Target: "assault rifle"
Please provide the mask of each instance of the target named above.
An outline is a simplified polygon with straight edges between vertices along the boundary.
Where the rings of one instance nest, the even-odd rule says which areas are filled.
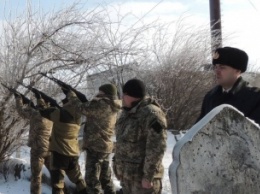
[[[16,81],[18,82],[16,83],[18,83],[24,87],[28,89],[32,92],[33,92],[36,98],[38,99],[42,98],[46,103],[50,103],[51,108],[52,107],[55,107],[60,108],[60,107],[56,101],[56,100],[47,95],[43,92],[29,85],[26,85],[21,82]]]
[[[49,79],[53,81],[59,85],[62,89],[65,95],[69,90],[70,90],[74,92],[77,96],[80,101],[82,102],[86,102],[88,101],[85,95],[74,88],[70,85],[56,78],[48,76],[47,73],[40,72],[40,74]]]
[[[15,98],[19,97],[20,96],[22,98],[23,104],[27,104],[31,107],[35,109],[36,109],[36,107],[33,102],[24,95],[13,88],[9,87],[5,84],[1,83],[3,87],[7,88],[10,92],[14,94]]]

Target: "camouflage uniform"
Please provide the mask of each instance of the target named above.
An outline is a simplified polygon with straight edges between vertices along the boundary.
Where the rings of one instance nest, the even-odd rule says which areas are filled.
[[[83,149],[85,149],[87,153],[86,162],[86,170],[85,179],[89,189],[89,193],[98,194],[102,193],[102,188],[105,194],[114,194],[115,192],[114,186],[111,177],[111,169],[109,165],[109,156],[113,149],[113,143],[111,139],[114,134],[114,128],[115,126],[117,113],[120,109],[121,101],[117,100],[113,100],[107,97],[103,96],[98,96],[91,101],[80,105],[80,109],[83,114],[87,117],[87,124],[85,125],[83,143]]]
[[[166,146],[166,120],[165,115],[156,103],[151,98],[145,98],[130,110],[124,110],[117,122],[116,127],[116,139],[117,141],[113,166],[113,169],[116,176],[121,182],[122,189],[124,194],[160,194],[162,189],[161,179],[163,176],[164,169],[162,165],[162,160]],[[143,178],[153,183],[153,187],[150,189],[143,189],[141,182]]]
[[[60,109],[56,108],[50,108],[44,109],[40,111],[42,116],[47,118],[53,121],[53,128],[50,141],[50,151],[52,152],[51,159],[52,194],[64,194],[64,179],[65,173],[72,182],[76,184],[77,191],[81,194],[86,194],[86,184],[82,176],[80,171],[80,167],[78,163],[79,156],[79,152],[78,135],[80,127],[81,121],[81,116],[80,112],[76,108],[74,104],[80,103],[76,96],[73,92],[69,92],[67,95],[68,102]]]
[[[44,163],[48,170],[50,170],[50,152],[48,151],[49,147],[49,140],[53,124],[50,120],[42,117],[38,111],[28,106],[23,105],[22,98],[16,98],[16,105],[18,112],[22,117],[27,119],[30,121],[30,125],[28,142],[28,146],[31,147],[30,155],[31,171],[31,181],[30,194],[41,194],[41,187],[42,171],[42,167]],[[38,100],[38,105],[45,106],[44,100]]]

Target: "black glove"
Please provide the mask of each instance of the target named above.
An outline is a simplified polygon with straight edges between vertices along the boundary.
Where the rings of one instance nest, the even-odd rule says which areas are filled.
[[[16,98],[21,98],[21,95],[15,92],[13,93],[15,97]]]
[[[62,100],[63,105],[67,103],[68,101],[67,97]]]
[[[23,103],[24,104],[28,104],[28,106],[31,102],[28,98],[22,97]]]
[[[37,99],[41,99],[41,97],[40,93],[36,92],[34,94]]]
[[[67,88],[61,87],[63,88],[61,88],[63,92],[67,97],[67,93],[68,94],[70,90]]]

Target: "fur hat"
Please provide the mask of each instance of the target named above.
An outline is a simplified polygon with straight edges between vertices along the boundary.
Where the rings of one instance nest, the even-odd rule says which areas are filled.
[[[213,54],[213,62],[212,60],[213,65],[220,64],[229,66],[239,70],[241,70],[242,73],[246,71],[248,62],[248,56],[246,52],[242,50],[236,48],[230,47],[226,47],[222,48],[217,48]]]
[[[117,95],[117,89],[115,85],[111,84],[103,84],[105,85],[101,85],[99,88],[99,90],[105,93],[106,95],[115,96]]]
[[[130,79],[132,80],[128,80],[123,87],[123,93],[128,95],[129,96],[137,98],[144,98],[146,94],[146,90],[145,85],[141,80],[135,79]]]

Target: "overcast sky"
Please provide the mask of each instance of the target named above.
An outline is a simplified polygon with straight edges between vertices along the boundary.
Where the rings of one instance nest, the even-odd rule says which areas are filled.
[[[223,46],[232,46],[240,48],[244,50],[248,53],[250,59],[250,63],[260,65],[260,0],[222,0],[221,3],[222,25],[223,37],[225,37],[223,44]],[[145,16],[146,20],[158,18],[165,21],[173,21],[182,16],[187,15],[189,16],[188,21],[198,26],[205,25],[209,25],[209,0],[133,0],[82,0],[86,8],[90,9],[98,6],[115,5],[120,5],[122,11],[131,12],[139,17]],[[29,0],[0,0],[0,19],[3,19],[4,8],[5,12],[18,13],[22,10],[26,9],[26,5]],[[45,11],[51,10],[54,8],[59,9],[64,6],[71,4],[72,0],[31,0],[32,4],[34,8],[39,7]]]

